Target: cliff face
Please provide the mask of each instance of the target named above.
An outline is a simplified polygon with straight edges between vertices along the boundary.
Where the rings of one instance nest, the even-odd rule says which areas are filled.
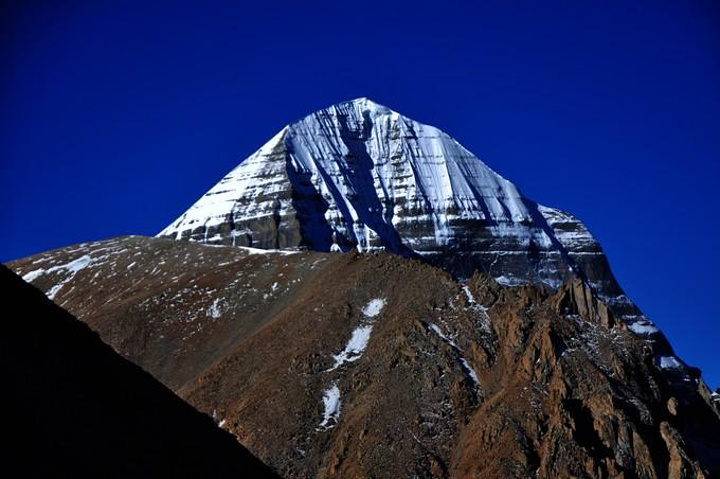
[[[462,281],[427,263],[381,252],[372,254],[270,251],[233,247],[211,247],[172,240],[129,237],[58,250],[16,262],[11,266],[92,327],[120,353],[137,363],[202,411],[213,414],[255,454],[288,477],[707,477],[720,474],[720,418],[710,392],[695,370],[684,365],[650,323],[626,322],[584,281],[572,279],[555,288],[539,285],[508,287],[481,273]]]
[[[0,266],[0,276],[6,313],[2,320],[3,333],[0,337],[0,370],[3,380],[3,433],[5,437],[2,466],[7,473],[30,477],[278,477],[266,466],[236,442],[235,438],[218,428],[211,418],[198,412],[139,367],[118,355],[85,325],[47,299],[40,291],[24,282],[4,266]]]

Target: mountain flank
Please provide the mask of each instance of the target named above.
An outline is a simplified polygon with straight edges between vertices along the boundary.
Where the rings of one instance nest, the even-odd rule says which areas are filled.
[[[57,250],[16,262],[11,266],[36,284],[93,328],[120,353],[146,369],[201,411],[213,414],[255,454],[286,477],[708,477],[719,474],[720,417],[709,390],[695,370],[669,367],[658,359],[651,343],[613,316],[609,308],[581,280],[571,280],[556,289],[540,285],[506,286],[481,273],[461,282],[439,267],[388,253],[338,253],[271,251],[139,237],[126,237]],[[66,267],[85,257],[83,269]]]

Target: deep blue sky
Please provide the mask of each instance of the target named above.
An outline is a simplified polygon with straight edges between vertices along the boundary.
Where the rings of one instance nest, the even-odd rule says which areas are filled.
[[[3,2],[0,29],[0,225],[0,260],[4,261],[77,242],[133,233],[152,235],[171,221],[228,171],[290,121],[338,101],[365,95],[414,119],[443,128],[536,201],[569,210],[582,219],[603,244],[617,277],[633,299],[662,327],[682,358],[702,368],[711,386],[720,386],[718,297],[720,177],[720,9],[714,1],[485,2],[315,2],[311,1],[235,2],[39,2]]]

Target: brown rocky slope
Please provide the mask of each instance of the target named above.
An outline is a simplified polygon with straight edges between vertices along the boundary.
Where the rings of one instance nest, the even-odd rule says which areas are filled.
[[[161,239],[128,237],[61,249],[18,261],[9,265],[90,326],[125,357],[136,362],[199,409],[213,415],[250,450],[287,477],[707,477],[720,475],[720,416],[701,377],[684,369],[662,368],[649,342],[627,330],[581,281],[568,282],[556,292],[533,286],[504,287],[478,274],[465,284],[438,268],[390,254],[356,254],[265,252],[229,247],[213,247]]]

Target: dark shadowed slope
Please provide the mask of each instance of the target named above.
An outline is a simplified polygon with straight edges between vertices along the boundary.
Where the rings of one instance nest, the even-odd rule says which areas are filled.
[[[277,477],[272,471],[215,424],[211,418],[198,412],[141,369],[118,355],[84,324],[50,301],[38,290],[4,267],[0,266],[4,312],[0,349],[0,373],[3,379],[2,407],[3,415],[3,471],[17,471],[24,477]]]

